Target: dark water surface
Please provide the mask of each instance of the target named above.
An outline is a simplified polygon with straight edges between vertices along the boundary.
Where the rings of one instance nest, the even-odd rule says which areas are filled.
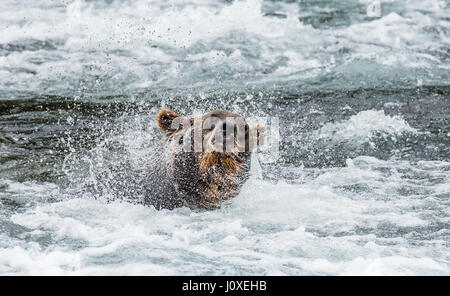
[[[0,5],[0,198],[0,274],[383,274],[450,274],[450,25],[448,1],[382,1],[379,16],[367,16],[367,7],[372,1],[246,1],[192,1],[168,3],[161,1],[43,1],[29,2],[2,1]],[[253,159],[252,177],[244,186],[240,195],[215,212],[195,212],[185,208],[161,211],[112,198],[114,187],[90,190],[130,178],[129,169],[145,166],[161,136],[154,122],[155,113],[164,106],[189,116],[220,108],[251,117],[279,118],[280,128],[279,159],[266,164],[261,154]],[[110,182],[99,184],[99,175]]]

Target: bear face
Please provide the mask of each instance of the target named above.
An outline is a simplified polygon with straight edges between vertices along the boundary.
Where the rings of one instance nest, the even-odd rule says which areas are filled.
[[[264,128],[260,125],[250,128],[243,117],[238,114],[223,110],[216,110],[202,115],[191,117],[183,117],[168,109],[162,109],[157,115],[156,122],[165,135],[165,146],[171,155],[170,174],[176,194],[183,199],[185,205],[191,208],[199,208],[210,209],[218,207],[222,201],[235,197],[239,192],[242,185],[249,177],[251,151],[262,142]]]

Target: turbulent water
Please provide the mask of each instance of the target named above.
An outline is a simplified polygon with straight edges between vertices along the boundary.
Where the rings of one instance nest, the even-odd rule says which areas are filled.
[[[48,0],[32,1],[2,0],[0,10],[0,274],[31,274],[258,275],[450,275],[450,2],[435,0],[380,1],[379,11],[370,0],[320,1],[204,1]],[[148,161],[161,136],[153,120],[160,107],[168,107],[188,116],[222,108],[250,117],[278,118],[280,130],[279,157],[275,162],[264,162],[261,155],[254,155],[251,177],[237,196],[215,211],[192,211],[186,208],[160,211],[114,197],[114,182],[127,184],[129,167],[140,168]]]

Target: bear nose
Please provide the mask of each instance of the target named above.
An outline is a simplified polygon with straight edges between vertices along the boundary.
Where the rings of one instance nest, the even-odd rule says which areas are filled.
[[[237,133],[237,127],[234,123],[230,123],[224,122],[222,125],[222,130],[224,138],[225,136],[230,138],[234,138]]]
[[[222,124],[222,130],[225,131],[227,130],[227,123],[225,122],[223,123]]]
[[[227,123],[225,122],[223,122],[222,127],[223,134],[224,138],[226,135],[227,127]]]
[[[232,152],[234,147],[235,141],[234,143],[236,129],[235,125],[231,123],[224,122],[222,125],[222,135],[223,147],[224,151],[231,152]]]
[[[223,139],[234,139],[234,135],[236,128],[233,124],[228,123],[224,122],[222,125],[222,131]]]

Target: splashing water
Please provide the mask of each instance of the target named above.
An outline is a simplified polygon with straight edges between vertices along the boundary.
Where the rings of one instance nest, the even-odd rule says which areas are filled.
[[[380,1],[380,13],[369,13],[368,1],[228,1],[62,1],[2,1],[0,2],[0,223],[0,274],[35,274],[258,275],[450,275],[450,167],[449,6],[446,1]],[[142,193],[133,185],[139,177],[130,173],[154,165],[152,155],[162,137],[153,120],[157,111],[165,106],[185,115],[201,114],[219,108],[250,117],[278,118],[280,122],[279,160],[265,163],[258,154],[253,155],[250,181],[245,183],[238,197],[225,202],[221,208],[213,211],[193,211],[186,208],[159,211],[135,202]],[[134,194],[134,200],[116,194],[118,186]]]

